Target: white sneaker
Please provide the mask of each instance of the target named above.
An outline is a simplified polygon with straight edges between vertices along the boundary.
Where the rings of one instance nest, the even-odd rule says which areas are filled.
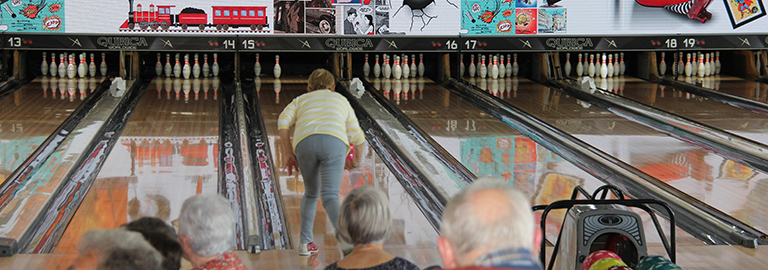
[[[307,244],[301,244],[299,248],[299,255],[302,256],[308,256],[312,254],[317,253],[319,249],[314,243],[311,243]]]

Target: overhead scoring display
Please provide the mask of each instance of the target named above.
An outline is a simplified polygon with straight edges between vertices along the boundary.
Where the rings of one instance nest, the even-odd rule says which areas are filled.
[[[708,0],[606,0],[588,1],[566,0],[556,1],[534,0],[322,0],[300,1],[265,0],[167,0],[156,1],[136,0],[129,1],[119,0],[91,1],[83,0],[14,0],[0,4],[0,31],[34,33],[70,33],[211,34],[263,35],[274,34],[377,35],[620,35],[683,34],[706,33],[711,34],[760,33],[767,21],[762,0],[743,1],[737,0],[714,1]]]

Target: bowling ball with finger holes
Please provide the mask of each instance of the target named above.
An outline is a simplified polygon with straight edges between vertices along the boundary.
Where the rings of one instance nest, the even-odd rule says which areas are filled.
[[[616,266],[627,266],[624,262],[619,259],[613,258],[605,258],[598,260],[591,265],[589,269],[590,270],[605,270],[611,267]]]
[[[583,261],[580,269],[583,270],[588,270],[593,264],[599,260],[607,258],[612,258],[620,260],[622,259],[616,254],[610,251],[606,250],[601,250],[592,253]]]
[[[665,270],[682,269],[681,267],[673,263],[667,259],[662,256],[646,256],[641,259],[635,268],[637,270]]]

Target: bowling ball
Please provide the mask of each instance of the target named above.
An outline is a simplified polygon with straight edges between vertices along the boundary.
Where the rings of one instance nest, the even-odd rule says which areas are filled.
[[[682,268],[662,256],[647,256],[641,259],[635,269],[638,270],[663,270],[680,269]]]
[[[583,261],[580,269],[583,270],[587,270],[597,261],[601,259],[608,258],[612,258],[620,260],[622,259],[616,254],[610,251],[606,250],[599,250],[601,251],[596,251],[592,253]]]
[[[346,158],[346,162],[352,162],[354,159],[354,147],[352,143],[350,143],[350,148],[351,146],[348,156]]]
[[[633,269],[627,266],[615,265],[617,266],[612,266],[606,269],[607,270],[633,270]]]
[[[619,259],[613,258],[604,258],[599,260],[598,260],[592,264],[588,270],[605,270],[611,267],[616,266],[627,266],[624,262]]]

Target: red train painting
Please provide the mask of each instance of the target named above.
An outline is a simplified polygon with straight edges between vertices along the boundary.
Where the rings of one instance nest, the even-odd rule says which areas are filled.
[[[157,5],[151,4],[147,10],[144,10],[141,4],[136,5],[134,10],[133,0],[129,0],[130,8],[128,19],[120,26],[120,30],[168,30],[172,27],[178,27],[184,30],[198,28],[201,32],[207,28],[214,28],[219,31],[234,28],[246,27],[253,31],[257,30],[261,31],[264,27],[269,27],[266,11],[266,6],[212,6],[212,19],[210,23],[208,21],[208,15],[204,10],[192,7],[187,7],[181,10],[178,14],[174,14],[172,10],[175,6],[173,5]]]

